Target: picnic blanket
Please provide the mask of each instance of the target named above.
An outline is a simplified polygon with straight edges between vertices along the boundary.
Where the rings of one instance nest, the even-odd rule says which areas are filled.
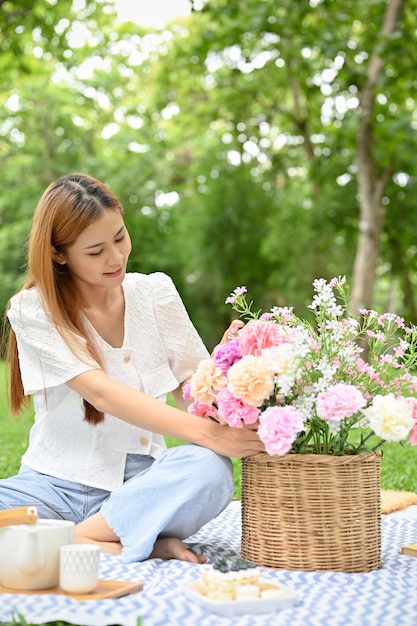
[[[262,569],[267,577],[298,592],[299,600],[295,607],[260,615],[251,614],[233,617],[223,617],[205,610],[186,598],[180,584],[200,578],[200,566],[183,562],[155,559],[133,564],[124,564],[120,557],[112,555],[101,555],[101,579],[143,582],[143,591],[115,599],[79,601],[63,596],[48,594],[18,594],[0,593],[0,622],[9,622],[13,615],[22,615],[31,625],[61,620],[82,626],[136,626],[140,616],[142,626],[249,626],[342,626],[351,623],[360,626],[417,626],[417,596],[413,585],[417,577],[417,558],[401,555],[402,545],[417,543],[417,505],[382,516],[382,568],[363,574],[348,574],[337,572],[311,572]],[[232,502],[224,512],[187,541],[190,546],[206,555],[209,561],[219,555],[232,556],[240,552],[240,502]]]

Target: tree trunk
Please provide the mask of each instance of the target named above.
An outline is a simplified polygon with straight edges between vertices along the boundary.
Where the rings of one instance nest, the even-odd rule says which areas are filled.
[[[388,165],[385,169],[379,171],[375,161],[373,127],[375,123],[374,117],[375,87],[384,67],[384,59],[375,53],[370,58],[369,67],[363,87],[360,94],[360,102],[361,118],[358,126],[357,141],[357,176],[360,210],[358,243],[353,271],[351,308],[352,314],[358,314],[360,308],[372,308],[376,271],[380,248],[380,243],[385,213],[385,208],[382,203],[382,199],[386,185],[392,172],[392,165]],[[381,40],[388,38],[396,29],[404,4],[406,0],[389,0],[380,33]]]

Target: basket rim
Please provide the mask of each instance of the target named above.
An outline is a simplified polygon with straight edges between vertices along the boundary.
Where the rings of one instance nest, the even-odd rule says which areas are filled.
[[[245,457],[243,461],[262,463],[280,463],[304,465],[309,464],[315,465],[324,464],[340,465],[363,462],[380,461],[382,455],[381,451],[377,451],[370,453],[353,455],[345,454],[347,455],[336,456],[328,454],[317,454],[313,453],[299,454],[271,455],[266,452],[261,452],[249,457]]]

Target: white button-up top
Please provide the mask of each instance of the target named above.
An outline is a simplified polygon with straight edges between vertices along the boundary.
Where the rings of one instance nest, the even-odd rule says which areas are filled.
[[[94,427],[85,421],[82,398],[64,383],[81,373],[99,367],[90,357],[82,360],[71,351],[43,309],[37,289],[19,291],[11,300],[8,317],[17,339],[20,366],[25,394],[34,396],[35,421],[30,432],[29,446],[22,459],[23,463],[35,470],[64,479],[111,491],[122,485],[127,453],[148,454],[156,458],[166,447],[163,436],[131,425],[109,414],[105,414],[105,420]],[[121,348],[114,348],[108,344],[90,327],[103,356],[104,367],[108,376],[165,402],[167,394],[192,374],[199,362],[209,354],[191,321],[171,278],[161,272],[148,275],[134,273],[126,275],[123,285],[125,301],[124,340]]]

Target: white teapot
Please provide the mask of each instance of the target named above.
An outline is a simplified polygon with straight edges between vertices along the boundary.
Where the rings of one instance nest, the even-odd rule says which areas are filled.
[[[60,547],[73,541],[75,523],[71,521],[43,519],[38,519],[33,523],[8,525],[0,528],[0,584],[4,587],[12,589],[29,590],[38,590],[54,587],[59,584],[59,561]]]

